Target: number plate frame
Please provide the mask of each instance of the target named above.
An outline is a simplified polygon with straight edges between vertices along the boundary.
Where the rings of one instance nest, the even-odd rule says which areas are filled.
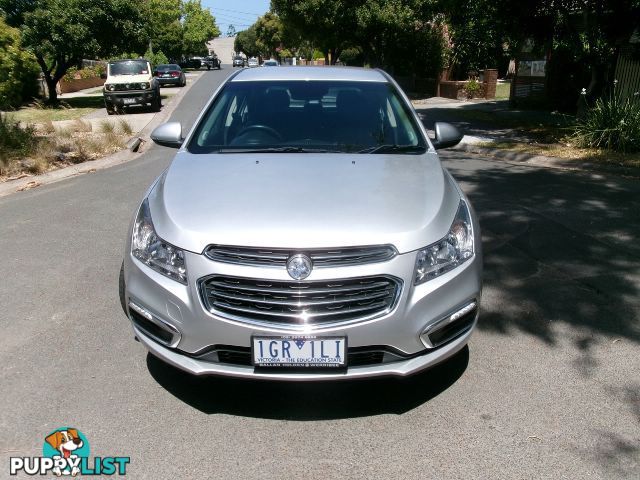
[[[346,336],[334,335],[327,336],[305,335],[253,335],[251,339],[251,361],[253,366],[257,368],[265,368],[282,370],[295,369],[345,369],[348,365],[348,340]],[[295,357],[288,361],[259,361],[260,358],[265,358],[272,341],[278,342],[277,351],[281,352],[284,341],[288,341],[290,356],[303,350],[307,352],[312,341],[314,356],[309,358],[319,360],[315,362],[294,361]],[[342,345],[337,347],[339,356],[332,356],[327,355],[323,358],[333,359],[340,358],[341,362],[320,360],[325,352],[325,348],[331,351],[326,353],[332,353],[337,346],[331,342],[341,341]],[[259,357],[259,341],[263,341],[263,356]],[[282,356],[278,355],[278,360],[283,360]],[[298,342],[304,342],[302,348]]]

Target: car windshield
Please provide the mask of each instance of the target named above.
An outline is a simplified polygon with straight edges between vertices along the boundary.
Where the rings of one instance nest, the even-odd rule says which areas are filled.
[[[130,61],[126,61],[109,63],[109,73],[112,75],[129,75],[148,74],[148,66],[146,61],[138,60],[132,60]]]
[[[307,151],[378,153],[390,152],[410,154],[425,152],[426,143],[409,107],[392,84],[381,82],[325,81],[235,81],[227,84],[200,121],[187,148],[192,153],[230,153],[246,151],[259,152],[279,151],[284,152]]]
[[[156,70],[159,71],[170,71],[174,70],[175,71],[179,71],[180,69],[181,68],[177,65],[173,64],[169,64],[167,65],[160,65],[156,66]]]

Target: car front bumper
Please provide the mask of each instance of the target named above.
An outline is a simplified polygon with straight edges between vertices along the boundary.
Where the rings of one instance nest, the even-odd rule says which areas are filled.
[[[154,90],[150,89],[151,90],[134,90],[124,91],[104,92],[104,98],[105,102],[114,106],[144,105],[152,102],[156,94]]]
[[[152,354],[172,365],[195,375],[216,375],[281,380],[328,380],[384,376],[407,376],[446,360],[464,347],[477,323],[481,295],[482,257],[479,247],[473,257],[455,269],[418,286],[412,285],[417,252],[401,254],[386,262],[374,264],[314,270],[312,280],[338,279],[379,275],[389,275],[402,280],[403,286],[395,308],[382,316],[360,322],[325,326],[315,326],[303,332],[280,325],[267,325],[238,320],[212,313],[204,307],[197,281],[212,274],[275,280],[289,280],[286,270],[272,267],[251,267],[214,262],[203,255],[185,252],[189,285],[183,285],[152,270],[127,253],[125,260],[125,302],[135,335]],[[382,350],[393,353],[374,363],[358,362],[339,370],[308,371],[254,368],[250,363],[251,336],[301,335],[346,336],[350,354],[359,350]],[[435,346],[431,340],[434,330],[453,333]],[[222,358],[215,353],[218,348],[236,349],[236,356]],[[476,244],[480,246],[479,229],[475,221]],[[140,312],[147,316],[152,323],[141,321]],[[464,326],[458,319],[464,314]],[[457,328],[442,329],[448,324]]]

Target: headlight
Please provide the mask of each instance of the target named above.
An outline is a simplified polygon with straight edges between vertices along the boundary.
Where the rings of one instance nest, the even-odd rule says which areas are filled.
[[[140,89],[146,89],[150,88],[150,83],[146,82],[142,82],[141,84],[140,82]]]
[[[168,277],[186,285],[187,281],[184,251],[162,240],[156,233],[152,221],[147,198],[145,199],[140,208],[134,224],[132,235],[132,246],[131,248],[133,256],[154,270]]]
[[[441,240],[423,249],[418,251],[415,268],[414,283],[417,285],[423,283],[455,268],[473,256],[474,252],[474,243],[473,230],[469,208],[465,201],[461,200],[457,213],[448,234]]]
[[[115,84],[108,84],[106,85],[105,86],[106,90],[110,91],[114,91],[115,89]]]

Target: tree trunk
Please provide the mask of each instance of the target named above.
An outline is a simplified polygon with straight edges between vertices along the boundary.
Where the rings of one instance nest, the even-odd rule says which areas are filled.
[[[45,73],[45,81],[47,85],[48,94],[49,98],[48,99],[48,103],[55,104],[58,100],[58,96],[56,88],[58,82],[54,80],[51,76]]]

